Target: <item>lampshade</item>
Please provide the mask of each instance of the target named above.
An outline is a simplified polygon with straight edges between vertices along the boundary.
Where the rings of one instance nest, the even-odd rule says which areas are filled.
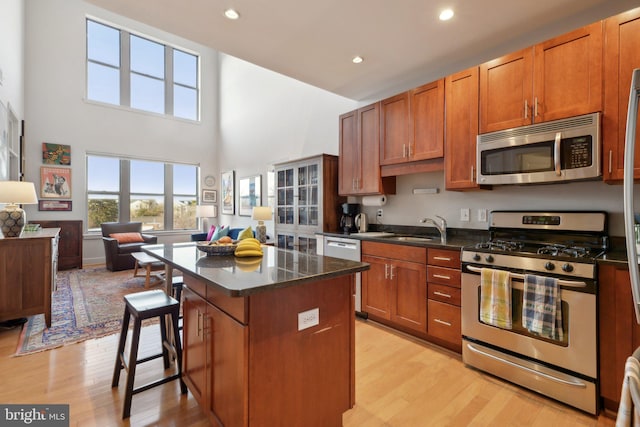
[[[253,207],[252,215],[252,219],[260,221],[271,220],[272,218],[272,212],[270,207],[266,206],[255,206],[257,207]]]
[[[38,202],[34,184],[30,182],[14,181],[0,181],[0,203],[7,203],[0,211],[0,228],[4,237],[19,237],[26,222],[26,216],[24,212],[17,204],[35,204]]]
[[[196,207],[196,216],[200,218],[208,218],[215,217],[217,216],[216,207],[215,205],[199,205],[197,206]]]

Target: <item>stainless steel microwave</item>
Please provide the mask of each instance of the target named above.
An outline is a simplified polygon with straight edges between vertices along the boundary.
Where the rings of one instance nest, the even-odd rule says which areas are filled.
[[[482,185],[549,183],[598,178],[602,175],[600,158],[601,154],[601,143],[600,112],[484,134],[477,136],[477,182]]]

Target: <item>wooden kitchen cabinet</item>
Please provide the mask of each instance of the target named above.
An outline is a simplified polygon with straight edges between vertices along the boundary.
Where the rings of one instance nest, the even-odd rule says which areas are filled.
[[[612,17],[605,20],[604,75],[604,104],[603,125],[603,179],[609,183],[622,182],[623,176],[626,123],[632,70],[640,67],[640,7]],[[634,161],[634,175],[636,179],[640,178],[640,150],[636,150]],[[636,141],[640,140],[640,125],[636,130]]]
[[[427,270],[428,292],[428,335],[436,339],[438,343],[460,353],[462,348],[461,323],[461,271],[460,252],[446,249],[434,249],[430,248],[428,252]]]
[[[471,68],[448,76],[445,81],[446,101],[445,130],[445,186],[447,190],[471,190],[480,188],[476,179],[476,141],[478,133],[478,67]]]
[[[395,194],[395,177],[388,177],[382,178],[380,168],[380,103],[375,103],[339,116],[340,139],[339,158],[339,176],[338,193],[343,196],[356,195],[391,194]]]
[[[371,242],[362,242],[362,261],[371,264],[370,270],[362,273],[362,310],[367,313],[371,318],[424,338],[426,333],[427,324],[426,269],[426,248]]]
[[[600,394],[603,400],[604,408],[615,412],[618,408],[624,375],[624,368],[626,360],[640,344],[640,327],[636,322],[629,274],[626,265],[616,266],[602,263],[599,267],[599,292],[598,296],[599,308],[599,356]]]
[[[602,111],[602,87],[603,66],[602,62],[603,40],[603,22],[600,21],[528,48],[504,56],[480,65],[480,134],[536,123]]]
[[[65,270],[75,268],[82,269],[83,261],[83,225],[81,220],[36,220],[28,222],[40,224],[42,228],[60,228],[58,248],[58,270]]]
[[[392,173],[398,175],[417,172],[442,169],[442,162],[419,162],[424,160],[441,159],[444,155],[444,79],[433,82],[381,101],[380,124],[380,162],[383,176]],[[387,168],[386,165],[399,165],[411,162],[411,167],[397,168]]]

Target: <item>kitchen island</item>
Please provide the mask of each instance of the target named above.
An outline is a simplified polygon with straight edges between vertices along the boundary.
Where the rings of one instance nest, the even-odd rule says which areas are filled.
[[[355,400],[355,318],[354,312],[355,273],[368,269],[368,264],[278,249],[273,247],[263,247],[264,256],[256,258],[237,258],[233,256],[207,256],[198,250],[195,243],[145,245],[144,251],[183,273],[185,286],[183,304],[184,325],[183,334],[183,373],[186,383],[213,425],[234,426],[300,425],[309,426],[342,426],[342,413],[353,407]]]

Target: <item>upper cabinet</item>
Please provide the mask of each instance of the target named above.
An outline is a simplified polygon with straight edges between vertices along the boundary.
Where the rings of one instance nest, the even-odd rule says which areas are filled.
[[[376,103],[339,116],[340,134],[339,179],[339,194],[345,196],[352,195],[395,194],[395,177],[382,178],[380,170],[380,103]]]
[[[480,66],[480,134],[541,122],[591,113],[602,110],[602,77],[603,25],[601,21],[536,45],[485,63]]]
[[[444,154],[444,78],[386,99],[380,102],[380,131],[381,135],[380,148],[380,164],[384,166],[401,164],[409,162],[442,158]]]
[[[446,111],[445,174],[445,186],[447,190],[461,190],[478,189],[479,187],[476,181],[476,141],[478,133],[478,67],[474,67],[467,70],[448,76],[445,83],[446,91]]]
[[[621,182],[623,175],[624,152],[626,125],[632,70],[640,67],[640,7],[605,20],[604,80],[603,148],[603,173],[605,181],[614,182]],[[636,179],[640,177],[640,150],[636,150],[634,162],[634,175]],[[636,128],[636,140],[640,140],[640,127]]]

